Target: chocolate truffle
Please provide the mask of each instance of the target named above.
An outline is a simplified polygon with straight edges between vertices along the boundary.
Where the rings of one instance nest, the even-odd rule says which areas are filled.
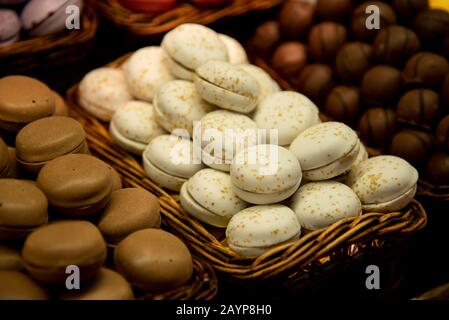
[[[376,1],[368,1],[358,6],[353,13],[351,27],[353,37],[359,41],[370,42],[374,38],[378,31],[390,25],[396,24],[396,15],[392,7],[384,2]],[[367,20],[371,17],[372,13],[366,13],[366,8],[373,5],[379,7],[380,21],[380,29],[368,29],[366,25]]]
[[[63,116],[54,116],[37,120],[30,123],[21,129],[16,137],[16,145],[17,159],[21,166],[30,172],[38,173],[43,166],[49,161],[60,156],[68,154],[81,153],[87,154],[89,152],[86,140],[86,134],[83,128],[79,122],[71,118]]]
[[[275,51],[273,55],[272,62],[273,67],[282,75],[289,78],[289,77],[296,76],[301,72],[307,61],[307,49],[302,43],[298,42],[287,42],[280,45]]]
[[[420,38],[424,45],[430,48],[441,49],[444,42],[441,40],[448,36],[449,32],[449,13],[442,9],[431,9],[422,12],[415,17],[414,24],[414,29],[417,34]]]
[[[317,0],[317,14],[322,20],[337,21],[342,21],[346,19],[352,10],[353,4],[352,0]]]
[[[358,118],[359,106],[359,93],[357,88],[345,86],[337,86],[330,92],[326,100],[324,110],[325,114],[329,116],[336,121],[343,122],[349,125],[353,125]]]
[[[23,239],[28,234],[36,228],[48,222],[48,202],[43,192],[38,187],[26,180],[8,179],[0,179],[0,240],[16,240]]]
[[[445,78],[443,82],[443,84],[441,94],[442,99],[448,109],[449,109],[449,73],[447,73]]]
[[[128,235],[141,229],[150,228],[159,228],[161,223],[160,208],[158,198],[145,189],[137,188],[128,188],[114,191],[107,206],[104,210],[98,223],[98,227],[108,244],[116,244]]]
[[[447,115],[440,121],[437,127],[436,132],[436,141],[439,146],[447,151],[449,151],[449,115]]]
[[[163,292],[181,286],[189,281],[193,272],[193,263],[191,254],[183,242],[175,236],[165,231],[158,229],[143,229],[131,234],[119,243],[114,253],[114,260],[116,268],[133,286],[141,289],[146,292]]]
[[[294,79],[292,82],[298,91],[303,94],[316,103],[318,103],[325,99],[332,88],[334,84],[332,68],[327,65],[323,64],[310,64],[305,67],[298,78]]]
[[[449,155],[445,153],[438,153],[431,157],[431,158],[428,162],[425,171],[424,178],[425,180],[437,185],[449,185]]]
[[[397,117],[399,121],[418,126],[424,127],[430,129],[438,119],[440,109],[439,104],[440,106],[439,96],[436,92],[426,89],[416,89],[408,92],[401,97],[397,106],[396,111]]]
[[[106,163],[92,156],[83,154],[69,154],[49,161],[40,171],[37,180],[37,185],[46,195],[50,204],[52,213],[76,217],[91,215],[97,213],[106,206],[111,194],[113,181],[111,171]]]
[[[407,130],[403,130],[395,135],[391,143],[390,150],[390,154],[400,157],[406,160],[414,166],[418,168],[425,165],[431,154],[433,147],[433,137],[429,134],[421,131]]]
[[[87,280],[92,278],[96,275],[106,258],[107,251],[105,242],[100,232],[92,223],[85,221],[68,220],[66,221],[59,221],[51,223],[32,232],[26,239],[22,251],[22,256],[26,269],[34,279],[47,284],[58,284],[63,285],[67,279],[66,268],[70,265],[75,265],[79,267],[81,281]]]
[[[372,59],[372,49],[370,45],[360,42],[352,42],[343,46],[337,53],[335,66],[337,75],[341,80],[349,82],[355,82],[360,80],[363,76],[366,71],[371,67]]]
[[[11,245],[1,244],[0,245],[0,270],[3,271],[7,270],[12,271],[19,271],[23,269],[23,263],[20,254],[20,248]]]
[[[389,144],[395,133],[396,121],[396,116],[394,111],[390,109],[380,108],[374,108],[366,111],[360,119],[359,124],[359,131],[360,137],[368,146],[384,150]]]
[[[131,286],[122,275],[112,270],[104,268],[101,268],[96,277],[84,288],[77,290],[66,291],[58,297],[62,300],[134,300],[134,295]]]
[[[256,30],[255,33],[250,41],[250,47],[258,54],[264,57],[266,57],[270,55],[273,49],[279,42],[281,38],[281,35],[278,22],[276,21],[267,21],[259,26]]]
[[[416,34],[411,30],[401,26],[389,26],[379,32],[376,37],[373,46],[373,55],[376,60],[381,63],[395,65],[402,65],[413,55],[420,50],[420,41]]]
[[[397,69],[393,67],[385,65],[379,65],[370,69],[363,77],[361,85],[361,96],[364,102],[372,106],[386,106],[395,103],[401,89],[402,81],[401,72]]]
[[[289,0],[283,5],[281,10],[279,14],[279,19],[280,29],[283,35],[288,38],[293,40],[297,40],[306,34],[310,27],[312,23],[316,7],[312,4],[308,3],[304,1],[296,0]]]
[[[315,62],[329,62],[333,63],[336,55],[338,51],[341,47],[346,41],[347,37],[347,33],[345,28],[343,25],[332,22],[324,22],[314,26],[309,33],[308,42],[309,51],[312,58]]]
[[[17,132],[26,124],[35,120],[52,115],[55,110],[54,96],[49,88],[45,84],[38,80],[24,76],[8,76],[0,79],[0,128],[8,131]]]
[[[37,283],[27,275],[23,273],[16,271],[0,271],[0,300],[48,300],[49,297],[46,291]]]
[[[444,79],[444,78],[449,71],[449,63],[444,57],[434,53],[428,52],[421,52],[414,55],[410,58],[405,66],[403,73],[404,80],[406,85],[413,86],[418,85],[428,87],[439,87]]]
[[[429,5],[428,0],[393,0],[393,4],[397,14],[403,18],[405,19],[409,19],[414,17],[419,13],[427,9]]]

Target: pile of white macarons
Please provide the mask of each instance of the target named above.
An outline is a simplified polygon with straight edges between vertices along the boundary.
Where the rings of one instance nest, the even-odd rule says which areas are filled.
[[[236,40],[200,25],[184,24],[167,33],[160,47],[146,47],[134,52],[120,68],[99,68],[87,74],[79,85],[79,103],[99,119],[110,122],[110,132],[113,139],[119,146],[142,157],[145,171],[150,178],[164,188],[180,193],[181,205],[188,214],[209,225],[226,229],[227,245],[239,254],[250,257],[257,256],[275,246],[299,238],[302,232],[324,228],[341,219],[358,216],[365,212],[389,212],[403,209],[414,198],[418,176],[417,170],[404,160],[393,156],[379,156],[368,159],[367,151],[354,131],[343,123],[320,121],[318,108],[306,97],[299,93],[281,90],[274,80],[263,70],[249,63],[244,49]],[[253,139],[253,132],[266,134],[263,141]],[[213,147],[217,141],[223,142],[219,150]],[[274,130],[278,135],[267,135]]]

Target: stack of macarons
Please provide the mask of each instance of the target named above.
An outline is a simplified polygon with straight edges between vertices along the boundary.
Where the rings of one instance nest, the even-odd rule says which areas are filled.
[[[123,188],[120,175],[108,164],[90,154],[86,139],[86,134],[81,124],[69,117],[64,100],[39,80],[24,76],[8,76],[0,79],[0,299],[64,299],[101,300],[132,299],[146,293],[163,293],[187,284],[192,277],[193,269],[192,256],[184,243],[173,235],[160,229],[161,219],[159,200],[155,195],[142,188]],[[67,290],[68,266],[78,266],[81,279],[81,290]],[[144,102],[131,101],[119,111],[126,112],[145,108]],[[184,175],[191,170],[188,165],[172,168],[174,174]],[[146,122],[132,133],[137,136],[145,136]],[[112,263],[105,264],[108,254]],[[160,146],[165,148],[165,141],[161,141]],[[148,114],[144,114],[142,120],[148,119]]]
[[[60,32],[66,29],[66,21],[71,13],[77,14],[81,12],[83,5],[83,0],[13,0],[2,0],[0,3],[0,47],[7,46],[16,42],[22,38],[28,38],[46,36]]]

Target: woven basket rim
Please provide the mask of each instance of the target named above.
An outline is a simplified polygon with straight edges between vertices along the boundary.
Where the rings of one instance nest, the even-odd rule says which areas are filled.
[[[423,207],[417,200],[413,200],[408,207],[401,211],[383,214],[379,213],[367,213],[359,217],[346,218],[335,223],[327,228],[307,233],[297,240],[276,247],[256,258],[249,258],[240,256],[211,234],[207,228],[197,220],[186,213],[178,202],[179,194],[170,194],[146,177],[141,165],[137,160],[115,145],[112,140],[105,125],[90,115],[77,104],[78,84],[68,90],[67,95],[68,102],[75,114],[85,127],[89,140],[93,145],[93,149],[108,156],[114,154],[114,166],[121,172],[129,170],[126,174],[135,175],[134,180],[137,185],[143,185],[158,195],[161,203],[162,212],[165,217],[169,227],[182,237],[198,255],[204,258],[212,264],[216,270],[241,280],[278,279],[280,274],[291,276],[291,272],[297,273],[312,263],[317,263],[324,257],[330,256],[339,250],[354,245],[359,246],[357,250],[362,250],[364,244],[376,240],[385,240],[395,238],[399,240],[406,238],[425,226],[427,222],[427,216]],[[111,67],[119,67],[129,57],[130,53],[107,65]]]

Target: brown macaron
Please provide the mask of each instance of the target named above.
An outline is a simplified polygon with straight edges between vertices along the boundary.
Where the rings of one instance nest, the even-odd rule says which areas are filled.
[[[429,134],[421,131],[411,130],[402,130],[394,136],[390,146],[390,154],[397,156],[406,160],[411,164],[417,168],[419,168],[426,164],[432,153],[433,149],[433,137]]]
[[[367,1],[356,8],[353,13],[351,25],[351,29],[353,37],[359,41],[370,42],[376,35],[379,31],[387,27],[387,26],[396,24],[397,19],[395,13],[393,9],[390,5],[383,2],[377,1]],[[374,6],[378,8],[380,16],[379,19],[380,25],[380,29],[368,29],[366,25],[367,20],[373,13],[366,13],[366,9],[370,6]]]
[[[17,132],[26,124],[41,118],[53,115],[55,108],[54,96],[49,88],[39,80],[25,76],[8,76],[0,79],[0,128],[8,131]]]
[[[79,217],[91,215],[96,213],[103,209],[108,203],[112,191],[113,181],[112,172],[106,163],[92,156],[83,154],[70,154],[59,157],[48,162],[40,171],[37,180],[38,187],[44,192],[48,199],[52,213],[75,217]]]
[[[380,108],[374,108],[366,111],[360,119],[359,124],[359,133],[360,137],[366,144],[368,146],[384,150],[388,147],[395,133],[396,123],[396,116],[394,111],[390,109]]]
[[[318,104],[322,102],[326,98],[328,94],[334,86],[334,81],[332,68],[330,66],[323,64],[308,64],[303,70],[298,77],[292,80],[293,84],[298,91],[306,96],[313,101]]]
[[[445,153],[438,153],[431,157],[426,166],[424,177],[425,180],[437,185],[442,185],[449,186],[449,155]]]
[[[444,150],[449,151],[449,115],[447,115],[440,121],[437,127],[435,135],[436,141],[437,144]]]
[[[66,268],[71,265],[78,266],[81,282],[95,277],[106,258],[107,252],[106,244],[100,232],[95,225],[86,221],[68,220],[54,222],[40,228],[31,233],[26,239],[22,251],[22,256],[25,267],[33,278],[43,283],[60,285],[65,283],[67,277]]]
[[[354,87],[342,86],[335,86],[332,90],[327,97],[326,101],[324,105],[324,110],[325,114],[329,116],[334,120],[345,123],[349,125],[354,125],[358,118],[360,101],[358,89]]]
[[[48,300],[49,298],[48,294],[44,288],[43,288],[31,278],[27,275],[23,273],[16,271],[0,271],[0,300]]]
[[[317,0],[317,14],[322,20],[333,21],[344,21],[349,15],[352,12],[353,2],[352,0]]]
[[[69,116],[69,109],[64,99],[60,94],[55,91],[52,91],[54,95],[55,103],[55,110],[53,115],[56,116]]]
[[[130,285],[122,275],[112,270],[105,268],[101,268],[98,273],[87,286],[79,290],[64,291],[59,297],[60,300],[135,300],[134,295]]]
[[[141,229],[152,228],[159,228],[161,224],[160,205],[157,197],[145,189],[137,188],[127,188],[115,191],[111,195],[110,201],[104,210],[97,226],[108,244],[116,244],[132,233]]]
[[[305,1],[291,0],[285,2],[280,11],[278,20],[280,25],[280,29],[282,33],[282,35],[289,39],[297,40],[306,35],[308,31],[312,24],[316,7],[316,6]]]
[[[45,164],[49,161],[60,156],[68,154],[81,153],[87,154],[89,151],[86,140],[86,134],[81,124],[74,119],[63,116],[54,116],[37,120],[30,123],[21,129],[16,137],[16,146],[17,160],[23,168],[32,173],[38,173]]]
[[[347,38],[347,33],[345,28],[343,25],[333,22],[323,22],[314,26],[313,26],[309,34],[308,41],[308,48],[311,56],[314,62],[326,62],[333,63],[338,51],[345,43]]]
[[[439,88],[449,70],[449,63],[446,58],[437,54],[430,52],[419,52],[411,57],[406,64],[403,71],[404,80],[406,85],[413,86],[435,87]]]
[[[183,285],[189,281],[193,273],[193,262],[191,254],[185,244],[177,237],[165,231],[158,229],[143,229],[131,234],[119,243],[114,253],[114,260],[117,271],[121,273],[134,287],[141,289],[146,292],[163,292]]]
[[[108,166],[109,170],[110,169],[112,177],[112,192],[122,189],[123,185],[121,176],[120,175],[117,171],[116,169],[109,165]]]
[[[21,177],[22,171],[16,159],[16,149],[12,147],[8,147],[9,160],[7,168],[5,172],[6,172],[6,178],[12,178],[16,179]]]
[[[5,143],[1,137],[0,138],[0,178],[6,177],[7,173],[8,165],[10,160],[9,159],[9,154],[7,145]]]
[[[7,270],[12,271],[18,271],[23,270],[24,266],[21,257],[21,248],[13,245],[0,244],[0,270],[5,271]]]
[[[48,221],[48,203],[44,194],[36,185],[25,180],[9,179],[0,179],[0,240],[18,240],[22,239],[35,229],[47,223]]]
[[[290,41],[292,42],[286,42],[277,47],[273,55],[272,60],[272,64],[275,70],[285,77],[289,78],[298,75],[301,71],[305,65],[307,61],[307,50],[305,45],[299,42]]]
[[[434,91],[426,89],[415,89],[410,91],[409,91],[401,97],[396,109],[398,120],[404,123],[422,127],[429,129],[433,127],[438,119],[440,112],[440,102],[439,95]]]
[[[363,102],[375,107],[396,105],[397,100],[402,86],[402,81],[401,72],[396,68],[386,65],[378,65],[367,71],[363,77],[361,85],[361,95]]]
[[[346,82],[358,82],[362,78],[366,71],[370,69],[372,65],[372,47],[368,44],[360,42],[350,42],[343,46],[338,52],[336,58],[335,67],[337,75],[340,79]]]

